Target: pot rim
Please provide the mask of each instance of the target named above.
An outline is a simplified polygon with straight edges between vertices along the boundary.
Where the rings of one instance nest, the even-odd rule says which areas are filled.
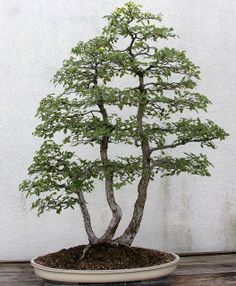
[[[44,266],[35,262],[36,257],[32,259],[31,260],[30,262],[33,267],[46,271],[51,272],[63,273],[74,274],[89,274],[93,275],[105,274],[128,273],[132,272],[133,273],[143,271],[141,272],[147,271],[154,270],[171,267],[171,266],[175,265],[179,262],[180,258],[177,254],[171,252],[167,252],[165,253],[171,254],[176,258],[172,261],[167,263],[165,263],[158,265],[154,265],[145,267],[133,268],[116,269],[112,270],[84,270],[66,269],[54,268],[46,266]]]

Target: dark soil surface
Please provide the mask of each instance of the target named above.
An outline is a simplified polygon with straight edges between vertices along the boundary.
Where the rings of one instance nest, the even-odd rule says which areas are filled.
[[[37,263],[48,267],[64,269],[89,270],[107,270],[136,268],[157,265],[170,262],[175,259],[173,255],[167,253],[149,249],[134,247],[130,247],[122,245],[117,246],[109,244],[100,244],[91,246],[87,249],[83,258],[82,257],[86,245],[82,245],[67,249],[63,249],[57,252],[38,257],[35,261]]]

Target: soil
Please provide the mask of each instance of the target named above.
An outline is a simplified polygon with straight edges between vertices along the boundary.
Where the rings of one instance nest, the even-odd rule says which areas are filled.
[[[137,247],[132,247],[121,245],[101,244],[96,245],[92,245],[87,248],[84,257],[83,255],[83,251],[87,245],[81,245],[67,249],[63,249],[57,252],[38,257],[35,262],[42,265],[53,268],[65,269],[84,270],[103,270],[126,269],[144,267],[163,264],[173,261],[175,258],[174,256],[168,253],[162,252],[156,250],[148,249]]]

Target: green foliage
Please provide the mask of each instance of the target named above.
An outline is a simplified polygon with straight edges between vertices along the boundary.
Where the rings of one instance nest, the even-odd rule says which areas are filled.
[[[162,173],[161,177],[167,176],[178,175],[183,172],[189,173],[189,174],[205,176],[210,176],[210,173],[208,171],[208,167],[213,165],[208,161],[208,160],[206,155],[200,154],[199,155],[185,153],[185,156],[180,158],[174,158],[170,156],[164,156],[157,158],[153,161],[153,167],[156,173],[160,172]]]
[[[59,213],[63,207],[64,208],[73,207],[78,201],[77,194],[78,190],[85,191],[91,191],[93,188],[93,178],[97,176],[97,172],[96,168],[91,169],[91,162],[84,160],[77,160],[77,162],[73,161],[74,153],[67,151],[62,151],[63,147],[62,145],[57,145],[53,140],[46,140],[34,157],[32,165],[29,167],[28,171],[29,175],[33,177],[33,179],[23,181],[20,186],[20,190],[26,193],[26,197],[34,195],[39,198],[32,204],[32,208],[37,208],[39,214],[43,213],[45,210],[54,209]]]
[[[183,172],[204,176],[209,176],[208,168],[210,163],[205,155],[185,154],[181,157],[175,158],[168,155],[163,151],[198,141],[201,147],[205,146],[215,148],[214,139],[222,140],[228,135],[225,131],[210,120],[202,121],[198,118],[181,118],[177,116],[185,111],[192,112],[206,111],[210,102],[207,97],[195,91],[200,75],[199,67],[192,63],[184,51],[179,51],[173,48],[161,47],[158,42],[176,38],[173,28],[161,26],[162,15],[142,12],[140,6],[130,1],[122,7],[115,10],[112,14],[105,16],[107,23],[101,35],[86,42],[80,42],[72,49],[71,57],[63,62],[63,66],[55,75],[53,81],[55,85],[63,86],[63,92],[59,95],[50,94],[41,101],[36,115],[41,121],[35,131],[34,135],[43,138],[44,142],[40,149],[36,154],[29,169],[30,178],[21,184],[20,189],[29,196],[37,196],[32,207],[38,209],[39,215],[46,210],[55,209],[59,214],[62,209],[73,207],[78,203],[78,192],[93,191],[95,180],[103,180],[111,175],[114,181],[113,188],[118,189],[132,182],[144,173],[143,157],[139,155],[121,156],[113,160],[105,159],[83,160],[76,152],[66,151],[81,144],[93,146],[97,144],[101,146],[106,140],[108,144],[128,144],[138,149],[144,142],[148,142],[153,178],[155,173],[159,173],[163,176],[179,174]],[[113,80],[118,78],[131,77],[135,80],[128,86],[124,87],[114,86]],[[136,110],[139,106],[143,107],[143,120],[140,124]],[[122,116],[121,111],[125,108],[131,108],[132,114],[127,117]],[[61,144],[56,144],[55,139],[57,135],[64,137]],[[117,112],[108,113],[109,106],[116,107]],[[154,152],[158,153],[155,157]]]

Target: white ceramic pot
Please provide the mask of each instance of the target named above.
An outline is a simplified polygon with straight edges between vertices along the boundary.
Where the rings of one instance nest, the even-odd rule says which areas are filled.
[[[110,270],[72,270],[52,268],[41,265],[36,263],[34,258],[31,260],[31,264],[33,267],[36,274],[40,277],[46,280],[58,282],[73,283],[107,283],[120,282],[141,281],[155,279],[161,277],[166,276],[170,274],[175,270],[180,259],[178,255],[171,253],[175,258],[175,260],[171,262],[159,265],[147,267],[139,268],[128,269]]]

